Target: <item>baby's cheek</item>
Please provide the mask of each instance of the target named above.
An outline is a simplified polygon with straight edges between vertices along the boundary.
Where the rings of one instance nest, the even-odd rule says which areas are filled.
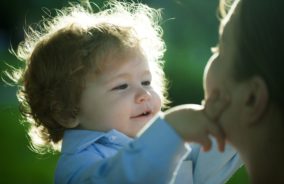
[[[154,110],[153,108],[155,114],[158,114],[156,113],[160,112],[162,104],[162,101],[160,96],[156,93],[153,95],[153,101],[154,105],[153,103]]]

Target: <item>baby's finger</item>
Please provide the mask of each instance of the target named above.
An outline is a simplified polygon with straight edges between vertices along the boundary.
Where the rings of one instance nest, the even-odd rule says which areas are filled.
[[[224,95],[222,98],[218,92],[213,92],[213,93],[205,102],[205,106],[204,111],[207,117],[212,120],[214,121],[218,120],[218,119],[229,104],[229,98],[226,96]]]
[[[201,144],[202,146],[203,151],[207,152],[208,151],[211,149],[212,143],[210,139],[207,134],[205,135],[199,138],[201,139],[197,140],[197,143]]]
[[[216,138],[218,146],[219,151],[223,152],[224,151],[225,143],[225,135],[221,128],[218,127],[217,124],[210,124],[208,128],[210,130],[208,130],[210,134]]]
[[[218,137],[215,137],[217,141],[219,151],[222,152],[224,152],[225,146],[225,139],[222,137],[216,136]]]

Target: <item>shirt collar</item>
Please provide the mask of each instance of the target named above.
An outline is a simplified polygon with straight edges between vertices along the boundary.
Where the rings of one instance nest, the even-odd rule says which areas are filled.
[[[126,146],[129,142],[133,140],[133,139],[118,131],[113,129],[107,132],[103,132],[88,130],[66,130],[64,133],[61,152],[64,153],[74,153],[79,152],[86,148],[92,144],[101,140],[103,140],[107,142],[107,143],[120,145],[122,146]]]

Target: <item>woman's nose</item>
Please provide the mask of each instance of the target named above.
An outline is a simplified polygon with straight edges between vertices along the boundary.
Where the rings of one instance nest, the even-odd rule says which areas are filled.
[[[139,89],[136,94],[135,97],[135,102],[138,103],[142,103],[149,100],[151,97],[151,96],[150,92],[142,88],[143,89]]]

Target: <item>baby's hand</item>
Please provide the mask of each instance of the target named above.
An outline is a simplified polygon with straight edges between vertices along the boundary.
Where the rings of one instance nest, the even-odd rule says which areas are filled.
[[[196,142],[202,145],[204,151],[209,151],[211,148],[211,144],[210,135],[214,136],[217,140],[219,149],[220,151],[224,151],[225,143],[225,138],[224,134],[222,130],[218,125],[217,121],[225,108],[228,104],[228,100],[222,100],[218,99],[218,95],[216,94],[206,100],[205,107],[200,105],[190,104],[182,105],[174,107],[168,110],[164,114],[164,118],[176,131],[185,141],[190,142]]]

